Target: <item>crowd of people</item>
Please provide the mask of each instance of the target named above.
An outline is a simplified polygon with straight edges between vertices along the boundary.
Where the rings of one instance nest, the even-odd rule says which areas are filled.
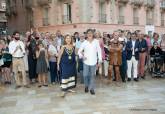
[[[73,35],[68,33],[63,35],[60,30],[56,31],[56,34],[52,34],[48,32],[44,33],[40,33],[38,30],[34,30],[28,31],[25,35],[21,35],[19,31],[15,31],[11,36],[7,36],[1,37],[0,42],[1,57],[0,62],[1,75],[0,76],[1,82],[7,85],[12,84],[12,77],[14,77],[15,88],[17,89],[23,86],[26,88],[28,88],[36,82],[39,88],[44,86],[48,87],[49,84],[54,85],[59,83],[62,91],[61,96],[65,96],[67,92],[75,92],[74,89],[78,83],[84,84],[85,89],[85,93],[90,92],[93,96],[95,93],[95,79],[96,75],[101,77],[108,81],[108,83],[112,83],[112,81],[119,82],[130,82],[133,78],[133,81],[137,82],[141,79],[145,79],[146,66],[152,71],[161,71],[161,73],[165,73],[165,34],[160,35],[157,33],[155,33],[151,36],[144,34],[139,30],[132,32],[128,30],[116,30],[111,34],[104,32],[103,34],[95,29],[89,29],[83,33],[75,32]],[[159,55],[159,60],[154,58]],[[50,83],[48,80],[48,74],[50,77]],[[156,66],[156,70],[154,69]],[[79,82],[78,77],[80,80]]]

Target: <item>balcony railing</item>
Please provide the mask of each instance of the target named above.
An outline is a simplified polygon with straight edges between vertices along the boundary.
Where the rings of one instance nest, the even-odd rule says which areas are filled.
[[[43,26],[48,26],[49,24],[49,19],[47,18],[43,18]]]
[[[162,0],[160,3],[160,8],[163,10],[165,10],[165,0]]]
[[[52,0],[37,0],[38,4],[41,6],[50,5],[48,4],[52,3]]]
[[[124,24],[124,16],[119,16],[118,24]]]
[[[123,3],[128,3],[130,1],[128,0],[117,0],[118,2]]]
[[[146,20],[146,24],[149,25],[153,25],[154,24],[153,19],[147,18]]]
[[[139,6],[143,5],[144,1],[145,0],[131,0],[131,4],[136,5],[134,6]]]
[[[72,20],[71,20],[69,15],[63,15],[63,24],[67,24],[72,23]]]
[[[165,20],[161,20],[161,26],[165,26]]]
[[[106,16],[107,18],[106,14],[99,14],[99,23],[106,23]]]
[[[139,17],[134,17],[133,20],[134,25],[139,25]]]
[[[153,8],[155,5],[155,0],[145,0],[144,5],[149,8]]]

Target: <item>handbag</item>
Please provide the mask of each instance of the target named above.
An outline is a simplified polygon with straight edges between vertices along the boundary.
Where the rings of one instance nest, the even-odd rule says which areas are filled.
[[[0,66],[4,65],[4,62],[2,57],[0,60]]]

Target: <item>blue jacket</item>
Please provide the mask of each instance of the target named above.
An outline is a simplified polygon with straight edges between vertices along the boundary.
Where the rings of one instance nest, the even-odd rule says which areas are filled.
[[[126,54],[127,60],[131,60],[132,56],[133,56],[132,53],[132,46],[133,48],[132,40],[131,40],[127,42],[126,47]],[[135,55],[134,55],[136,60],[139,60],[139,45],[139,41],[137,40],[136,39],[135,44],[134,50],[137,49],[138,49],[136,52],[135,50]]]

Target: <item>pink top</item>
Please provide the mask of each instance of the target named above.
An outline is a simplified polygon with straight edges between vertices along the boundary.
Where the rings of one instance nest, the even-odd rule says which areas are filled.
[[[146,39],[147,45],[150,49],[152,45],[151,46],[151,42],[150,37],[147,37]]]

